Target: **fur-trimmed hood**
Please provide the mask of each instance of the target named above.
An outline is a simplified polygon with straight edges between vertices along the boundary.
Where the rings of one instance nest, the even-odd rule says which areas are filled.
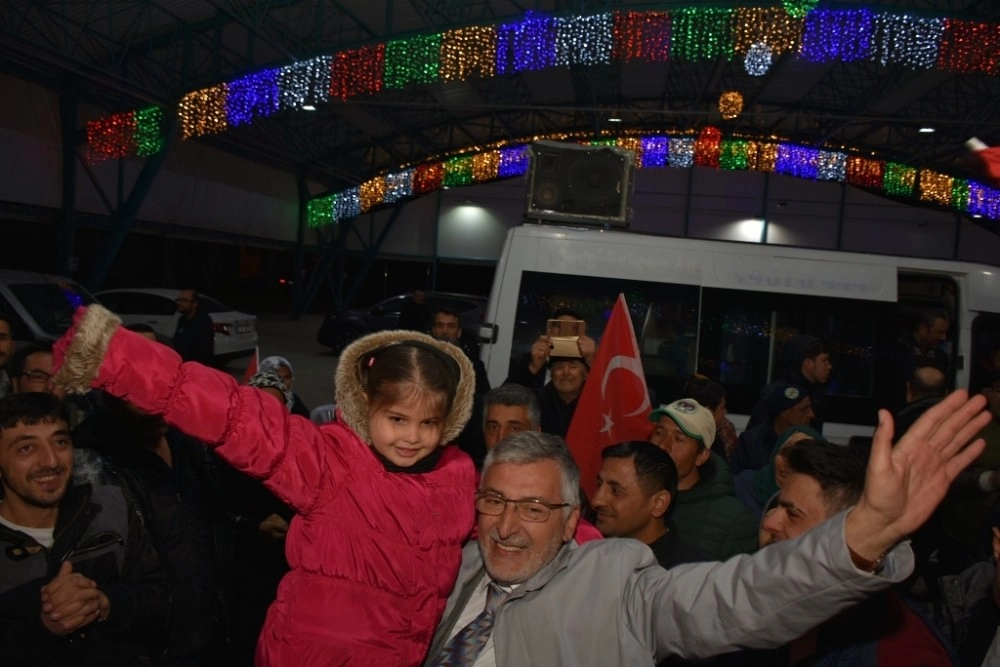
[[[452,443],[463,429],[471,416],[475,387],[475,375],[472,363],[458,345],[438,340],[426,334],[414,331],[395,330],[380,332],[364,336],[346,347],[340,356],[335,376],[335,400],[345,423],[366,443],[370,442],[368,407],[358,373],[358,362],[366,352],[398,341],[413,340],[438,347],[458,363],[461,375],[451,409],[445,420],[442,436],[442,443]]]
[[[90,391],[91,384],[98,376],[102,362],[107,352],[111,339],[122,322],[118,316],[98,304],[93,304],[88,307],[78,309],[74,316],[74,323],[70,330],[54,345],[53,360],[57,369],[54,378],[56,384],[72,394],[84,394]]]

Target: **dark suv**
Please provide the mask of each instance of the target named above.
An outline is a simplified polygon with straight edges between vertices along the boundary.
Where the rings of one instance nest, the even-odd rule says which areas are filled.
[[[330,347],[336,354],[340,354],[344,347],[362,335],[379,331],[399,328],[401,313],[413,304],[413,295],[409,293],[388,298],[368,308],[352,309],[328,316],[324,319],[317,336],[318,343]],[[470,344],[472,349],[477,349],[479,328],[483,321],[486,305],[486,297],[442,292],[425,292],[426,298],[422,308],[426,319],[422,331],[429,332],[430,315],[443,307],[459,313],[463,334],[463,340]]]

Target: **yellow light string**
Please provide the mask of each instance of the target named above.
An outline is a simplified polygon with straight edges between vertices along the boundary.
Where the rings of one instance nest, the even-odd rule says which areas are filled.
[[[223,132],[228,128],[226,110],[227,84],[223,83],[215,86],[188,93],[180,101],[178,111],[182,139]]]
[[[387,188],[386,181],[384,176],[378,176],[362,183],[359,188],[360,209],[362,213],[367,212],[384,201]]]
[[[921,169],[919,173],[919,178],[920,200],[927,201],[947,206],[951,203],[952,195],[953,177],[928,169]]]
[[[790,16],[784,8],[737,8],[735,12],[733,34],[735,52],[744,56],[754,44],[766,44],[773,55],[796,51],[801,41],[803,22]]]
[[[497,32],[495,26],[475,26],[447,31],[442,34],[439,71],[442,81],[464,80],[476,72],[483,78],[496,77]]]

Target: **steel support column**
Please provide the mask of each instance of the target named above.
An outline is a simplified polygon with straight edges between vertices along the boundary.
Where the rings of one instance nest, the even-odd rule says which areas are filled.
[[[338,224],[338,235],[336,240],[332,241],[322,249],[320,259],[305,291],[303,298],[291,315],[291,319],[300,319],[314,299],[319,290],[320,286],[326,278],[334,261],[343,250],[350,232],[353,228],[355,218],[351,218],[346,221]]]
[[[69,277],[76,269],[74,258],[75,250],[75,235],[76,227],[75,206],[76,186],[77,100],[75,79],[71,79],[66,85],[59,97],[59,103],[62,139],[62,213],[57,230],[57,250],[56,273]]]
[[[162,149],[145,162],[127,198],[114,214],[115,222],[102,254],[86,282],[86,286],[92,291],[99,290],[109,274],[140,207],[163,163],[176,133],[176,123],[172,117],[168,116],[164,123],[164,144]]]
[[[393,227],[405,204],[401,203],[397,203],[385,226],[377,238],[367,249],[364,263],[360,270],[357,272],[344,300],[342,306],[346,307],[350,305],[360,288],[381,246]]]
[[[309,194],[308,187],[305,177],[301,172],[296,172],[296,179],[299,205],[298,212],[296,247],[293,262],[293,303],[290,318],[297,321],[305,312],[304,299],[305,295],[302,283],[304,256],[304,241],[308,220],[308,208]]]
[[[441,216],[443,192],[443,188],[437,191],[435,218],[435,224],[433,238],[433,257],[431,267],[431,290],[437,290],[438,256],[439,241]]]

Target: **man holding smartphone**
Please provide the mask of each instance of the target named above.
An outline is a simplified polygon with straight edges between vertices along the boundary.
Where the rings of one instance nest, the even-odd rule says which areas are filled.
[[[569,427],[596,351],[595,341],[585,334],[585,323],[576,313],[566,310],[557,310],[549,321],[546,334],[540,336],[532,346],[531,352],[505,382],[521,384],[533,388],[537,393],[541,410],[543,432],[564,437]],[[546,383],[546,369],[551,379]]]

